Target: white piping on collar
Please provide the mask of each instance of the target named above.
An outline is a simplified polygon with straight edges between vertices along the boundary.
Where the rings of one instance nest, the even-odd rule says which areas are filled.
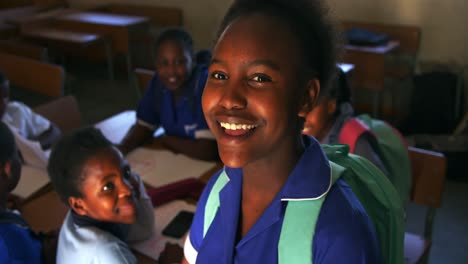
[[[327,195],[331,188],[333,180],[331,179],[333,179],[332,172],[333,174],[332,169],[330,165],[330,178],[329,185],[326,191],[320,195],[316,197],[310,198],[281,198],[281,201],[303,201],[316,200],[320,199],[326,195]]]

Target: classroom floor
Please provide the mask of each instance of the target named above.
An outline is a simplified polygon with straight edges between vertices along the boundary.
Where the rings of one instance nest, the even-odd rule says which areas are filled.
[[[99,66],[92,66],[88,63],[81,62],[69,65],[70,80],[68,87],[70,93],[77,97],[84,124],[92,124],[126,109],[134,109],[137,102],[136,87],[134,83],[130,85],[126,78],[124,67],[117,67],[116,80],[111,82],[107,78],[107,72],[104,64]],[[437,211],[434,222],[433,237],[433,244],[428,264],[448,263],[453,264],[463,264],[468,262],[468,205],[468,182],[446,181],[442,207]],[[407,232],[422,233],[422,228],[425,212],[424,208],[414,204],[410,204],[407,209]]]

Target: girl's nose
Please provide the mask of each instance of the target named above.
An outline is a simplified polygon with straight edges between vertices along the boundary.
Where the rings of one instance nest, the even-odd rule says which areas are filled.
[[[247,103],[245,93],[247,92],[244,86],[242,81],[233,81],[232,78],[222,90],[222,95],[218,105],[226,109],[242,109],[246,107]]]
[[[122,180],[119,187],[119,197],[126,197],[131,195],[133,191],[132,187],[131,186],[130,182],[122,179]]]

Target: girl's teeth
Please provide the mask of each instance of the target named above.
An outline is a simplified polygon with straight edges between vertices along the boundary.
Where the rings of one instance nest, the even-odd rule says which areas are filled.
[[[238,124],[234,124],[222,122],[220,122],[221,127],[222,127],[229,130],[237,130],[244,129],[242,130],[252,129],[256,127],[256,125]]]

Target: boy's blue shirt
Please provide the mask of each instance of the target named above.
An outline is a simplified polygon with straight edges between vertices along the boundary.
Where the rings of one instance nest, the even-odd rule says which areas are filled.
[[[166,134],[186,138],[213,138],[204,117],[201,105],[201,97],[208,73],[206,68],[194,69],[190,79],[182,89],[184,89],[183,93],[177,102],[174,104],[172,92],[167,89],[160,81],[157,74],[155,74],[139,103],[137,110],[137,117],[138,121],[143,123],[152,128],[156,128],[161,125],[164,129]],[[161,95],[163,98],[156,98]],[[161,89],[160,93],[157,89]]]
[[[314,139],[301,158],[284,186],[254,225],[242,239],[236,244],[237,227],[239,220],[239,209],[241,204],[242,170],[225,167],[228,176],[230,180],[220,193],[220,207],[204,239],[203,236],[204,213],[207,197],[214,183],[219,176],[220,171],[210,180],[198,204],[189,237],[191,245],[198,252],[197,263],[278,263],[278,255],[277,248],[287,202],[280,199],[291,199],[312,198],[320,196],[328,190],[331,174],[328,160],[317,142]],[[313,244],[313,263],[380,263],[380,256],[379,247],[374,229],[370,220],[362,206],[348,185],[343,180],[339,180],[331,188],[323,205],[317,224]],[[185,253],[189,252],[186,245]],[[189,261],[191,256],[185,256]]]

